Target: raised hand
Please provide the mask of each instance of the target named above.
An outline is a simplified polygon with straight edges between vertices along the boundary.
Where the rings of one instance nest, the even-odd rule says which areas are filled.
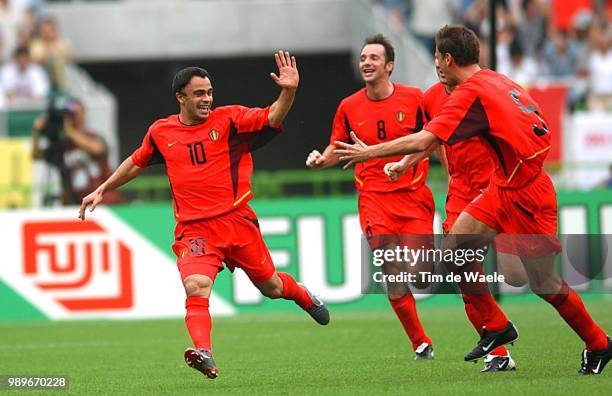
[[[279,51],[275,54],[275,58],[278,69],[278,76],[274,73],[270,73],[271,77],[278,86],[284,89],[297,89],[299,82],[299,75],[295,57],[290,55],[289,51]]]

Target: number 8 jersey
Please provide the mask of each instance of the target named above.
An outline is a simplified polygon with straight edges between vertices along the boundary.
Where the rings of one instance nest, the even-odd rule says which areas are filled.
[[[395,139],[422,130],[424,119],[422,110],[423,96],[420,89],[395,83],[393,94],[384,100],[375,101],[368,98],[365,88],[342,100],[337,110],[333,123],[330,144],[336,141],[349,142],[351,130],[366,144],[371,145]],[[355,170],[355,184],[358,190],[365,191],[386,192],[400,190],[415,190],[423,185],[427,177],[429,163],[426,158],[416,166],[409,170],[395,182],[390,181],[384,173],[384,164],[391,162],[399,161],[403,156],[395,156],[386,158],[372,159],[356,165]]]
[[[131,156],[135,165],[142,168],[157,163],[165,164],[173,198],[175,218],[178,223],[198,219],[212,218],[231,211],[252,199],[251,180],[253,169],[253,161],[250,153],[277,134],[281,129],[269,127],[268,122],[269,108],[249,108],[235,105],[220,107],[213,110],[204,122],[194,125],[184,125],[176,114],[157,121],[151,125],[140,146]]]
[[[544,160],[550,148],[550,135],[539,106],[520,86],[503,75],[483,68],[458,86],[451,94],[441,112],[428,123],[426,129],[450,145],[474,136],[482,136],[496,165],[492,180],[495,185],[502,187],[515,188],[524,186],[540,174]]]

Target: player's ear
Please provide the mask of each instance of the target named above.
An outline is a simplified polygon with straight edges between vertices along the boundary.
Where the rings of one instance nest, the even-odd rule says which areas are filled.
[[[180,92],[175,92],[175,96],[177,100],[181,105],[184,104],[184,95]]]
[[[454,63],[454,59],[452,55],[449,53],[445,53],[444,56],[444,61],[447,67],[449,67]]]
[[[385,64],[385,68],[388,73],[391,74],[394,68],[394,62],[392,61],[390,61]]]

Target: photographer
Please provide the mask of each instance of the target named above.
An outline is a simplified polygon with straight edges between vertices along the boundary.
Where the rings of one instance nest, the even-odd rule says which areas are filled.
[[[33,159],[42,159],[49,165],[49,169],[59,173],[61,184],[60,202],[64,205],[78,204],[88,192],[112,173],[107,161],[108,152],[106,143],[102,137],[90,131],[85,129],[85,109],[82,103],[78,100],[55,95],[51,98],[48,110],[33,123]],[[124,201],[123,196],[118,192],[110,197],[109,203],[119,203]],[[47,205],[56,198],[46,193],[42,204]]]

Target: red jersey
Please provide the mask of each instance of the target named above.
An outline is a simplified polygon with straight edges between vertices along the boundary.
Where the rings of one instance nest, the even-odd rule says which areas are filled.
[[[180,222],[213,217],[226,213],[247,202],[252,196],[250,181],[253,169],[253,163],[250,151],[261,141],[255,139],[264,138],[279,131],[268,126],[268,116],[269,108],[248,108],[240,106],[227,106],[214,109],[204,122],[196,125],[185,125],[180,122],[178,114],[159,120],[152,124],[145,136],[141,146],[130,156],[136,166],[143,167],[156,163],[165,163],[173,197],[175,219]]]
[[[491,182],[501,187],[517,188],[524,186],[540,174],[544,160],[550,148],[550,135],[540,108],[524,89],[503,75],[490,70],[480,70],[460,85],[453,91],[440,113],[428,123],[427,130],[451,145],[474,136],[480,136],[487,144],[490,155],[495,162],[496,166]]]
[[[395,83],[392,95],[383,100],[375,101],[368,98],[365,88],[342,100],[337,110],[333,123],[330,145],[337,141],[349,142],[351,130],[365,143],[371,145],[395,139],[421,130],[424,122],[422,107],[422,93],[420,89]],[[387,158],[373,159],[355,165],[355,185],[359,191],[370,191],[385,192],[403,189],[415,190],[423,185],[427,177],[428,167],[428,159],[424,160],[407,172],[395,182],[390,181],[384,173],[384,164],[391,162],[399,161],[404,156],[396,156]]]
[[[474,198],[488,186],[494,169],[494,163],[479,136],[464,140],[451,146],[444,141],[443,144],[447,159],[449,176],[448,195],[454,195],[468,201]],[[446,91],[445,85],[439,82],[428,89],[424,94],[423,105],[425,116],[428,121],[440,113],[450,95]]]

